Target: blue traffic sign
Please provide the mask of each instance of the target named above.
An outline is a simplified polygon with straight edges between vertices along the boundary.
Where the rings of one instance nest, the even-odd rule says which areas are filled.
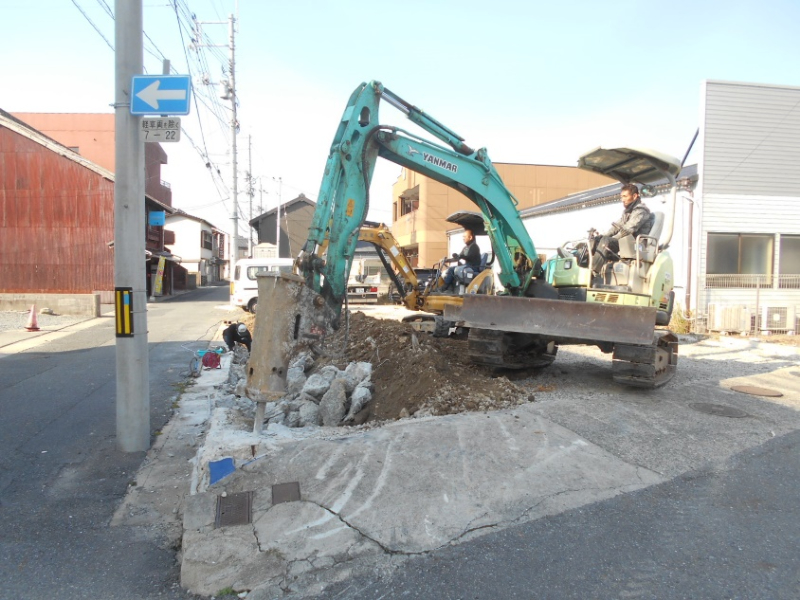
[[[132,79],[131,115],[188,115],[190,110],[191,78],[187,75],[136,75]]]

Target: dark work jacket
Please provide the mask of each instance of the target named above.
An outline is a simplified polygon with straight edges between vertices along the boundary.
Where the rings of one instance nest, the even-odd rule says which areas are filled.
[[[619,220],[613,223],[611,228],[604,235],[618,239],[627,235],[631,235],[636,236],[649,233],[649,221],[651,212],[649,208],[639,199],[624,209],[622,216]]]
[[[252,338],[249,330],[243,334],[239,334],[238,329],[238,323],[233,323],[226,328],[223,332],[223,338],[228,346],[233,346],[235,341],[244,345],[245,345],[249,352],[250,348],[251,350]]]
[[[473,240],[472,242],[464,247],[459,255],[459,259],[464,259],[465,263],[470,265],[474,269],[476,270],[480,268],[481,258],[481,253],[477,243]]]

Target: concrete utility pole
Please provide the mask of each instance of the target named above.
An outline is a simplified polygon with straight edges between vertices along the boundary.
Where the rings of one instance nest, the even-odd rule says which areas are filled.
[[[229,74],[229,86],[231,105],[231,139],[232,161],[232,222],[233,220],[232,248],[230,261],[230,272],[232,277],[233,266],[238,258],[238,185],[237,162],[237,146],[236,137],[238,125],[237,116],[237,99],[235,81],[235,23],[234,14],[229,16],[230,55]]]
[[[115,286],[118,297],[121,289],[127,289],[132,323],[130,337],[116,337],[116,427],[118,447],[124,452],[146,451],[150,445],[150,421],[149,368],[147,348],[145,233],[145,182],[144,147],[139,138],[140,118],[130,113],[132,76],[143,74],[143,25],[142,0],[116,0],[115,5],[115,206]],[[119,299],[116,310],[120,311]]]
[[[279,186],[278,197],[278,201],[276,209],[276,247],[277,257],[280,258],[280,213],[282,198],[282,179],[280,176],[278,179]]]
[[[248,134],[248,186],[249,208],[248,233],[249,233],[249,256],[253,258],[253,249],[254,245],[253,238],[253,229],[249,222],[253,220],[253,202],[254,192],[252,170],[252,136]]]
[[[228,80],[221,83],[225,86],[225,92],[221,98],[231,100],[231,117],[230,124],[232,168],[232,200],[230,213],[232,222],[232,234],[229,238],[229,276],[232,276],[234,265],[238,257],[238,184],[237,145],[236,136],[238,128],[237,109],[237,99],[235,79],[235,17],[231,14],[228,21],[195,21],[197,47],[229,47],[229,59]],[[225,45],[205,44],[201,43],[202,37],[200,30],[200,25],[207,24],[225,24],[229,24],[229,44]]]

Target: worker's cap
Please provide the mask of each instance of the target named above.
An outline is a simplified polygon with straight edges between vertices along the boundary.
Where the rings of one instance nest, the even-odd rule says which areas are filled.
[[[239,324],[237,328],[238,333],[240,334],[244,334],[247,332],[247,328],[245,324]]]

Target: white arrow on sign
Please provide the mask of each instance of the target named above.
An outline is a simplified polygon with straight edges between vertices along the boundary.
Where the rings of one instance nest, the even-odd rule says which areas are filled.
[[[160,80],[155,81],[135,95],[150,106],[157,110],[159,107],[158,100],[184,100],[186,97],[186,90],[159,90]]]

